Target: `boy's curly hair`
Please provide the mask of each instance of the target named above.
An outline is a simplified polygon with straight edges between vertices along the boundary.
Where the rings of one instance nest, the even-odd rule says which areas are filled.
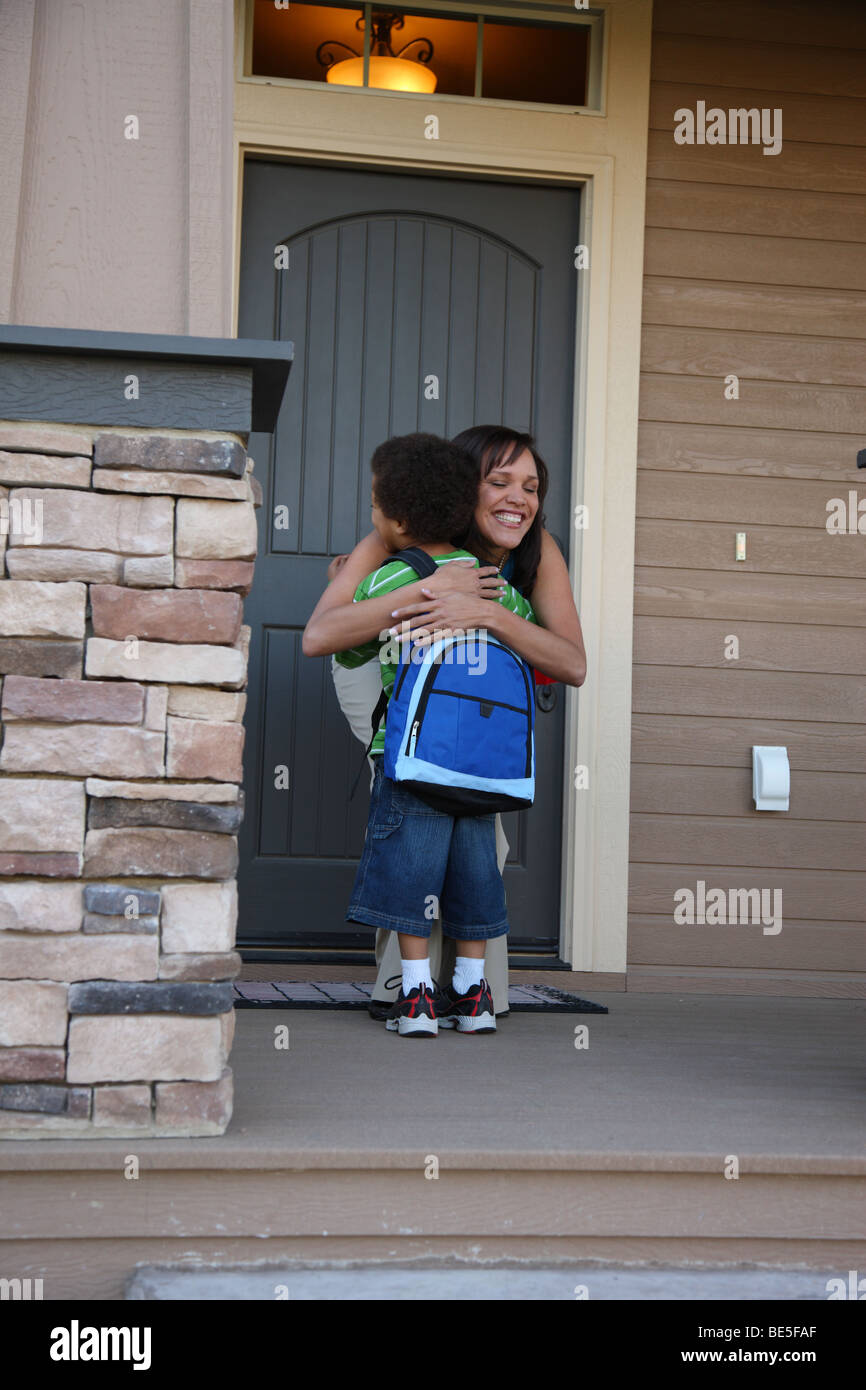
[[[418,432],[392,438],[379,445],[373,453],[371,465],[376,503],[385,516],[406,526],[413,540],[420,543],[449,541],[468,530],[477,502],[479,486],[479,466],[466,451],[449,441],[429,433]]]

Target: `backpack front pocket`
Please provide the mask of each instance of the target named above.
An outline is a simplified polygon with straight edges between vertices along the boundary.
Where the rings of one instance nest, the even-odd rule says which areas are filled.
[[[413,681],[404,667],[395,682],[385,740],[385,767],[389,775],[426,803],[451,815],[477,815],[502,810],[523,809],[533,803],[535,778],[533,693],[529,668],[512,650],[491,639],[486,645],[484,663],[461,661],[462,644],[440,644],[426,659]]]
[[[530,776],[532,766],[532,734],[531,713],[514,705],[443,688],[432,684],[419,705],[416,719],[410,729],[407,750],[410,756],[475,777],[489,777],[491,768],[496,768],[497,778],[516,779]]]

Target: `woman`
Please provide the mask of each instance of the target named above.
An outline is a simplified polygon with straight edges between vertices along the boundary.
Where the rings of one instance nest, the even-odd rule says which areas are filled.
[[[417,635],[436,629],[486,629],[550,678],[578,687],[585,680],[586,662],[581,630],[565,562],[552,536],[544,529],[543,504],[548,486],[548,470],[530,435],[501,426],[476,426],[457,435],[454,440],[477,461],[480,478],[478,502],[469,533],[454,542],[479,557],[480,569],[461,561],[441,566],[436,575],[401,589],[398,609],[387,595],[355,604],[352,599],[360,581],[389,558],[375,530],[361,541],[349,556],[339,556],[329,567],[330,583],[317,604],[304,632],[303,650],[306,655],[328,655],[374,638],[391,626]],[[370,736],[370,716],[378,694],[379,676],[374,664],[349,672],[333,666],[340,703],[352,727],[366,747]],[[485,960],[485,974],[490,984],[497,1016],[508,1011],[506,936],[491,940]],[[391,1002],[384,980],[401,973],[395,933],[379,931],[376,940],[377,979],[373,993],[374,1001]],[[489,601],[499,590],[502,577],[532,601],[538,626]],[[453,963],[453,942],[443,937],[437,921],[429,941],[433,974],[447,975]],[[497,816],[497,850],[501,870],[508,847]]]

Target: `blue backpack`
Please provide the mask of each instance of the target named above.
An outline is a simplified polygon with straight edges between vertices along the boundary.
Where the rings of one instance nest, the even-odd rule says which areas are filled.
[[[535,772],[534,735],[534,677],[530,665],[494,636],[482,633],[440,637],[423,649],[399,638],[400,658],[390,703],[383,693],[372,716],[373,738],[387,707],[383,772],[432,807],[453,816],[480,815],[527,808],[533,804]],[[413,547],[396,554],[423,579],[436,572],[437,566],[428,553]]]

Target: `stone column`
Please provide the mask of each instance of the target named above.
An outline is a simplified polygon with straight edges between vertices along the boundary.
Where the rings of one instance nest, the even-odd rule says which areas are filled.
[[[248,630],[242,626],[242,600],[251,585],[256,544],[256,485],[242,434],[225,431],[83,428],[54,422],[0,420],[0,560],[0,678],[0,1138],[207,1135],[224,1132],[232,1111],[232,982],[241,965],[235,950],[237,833],[243,812],[242,759]]]

